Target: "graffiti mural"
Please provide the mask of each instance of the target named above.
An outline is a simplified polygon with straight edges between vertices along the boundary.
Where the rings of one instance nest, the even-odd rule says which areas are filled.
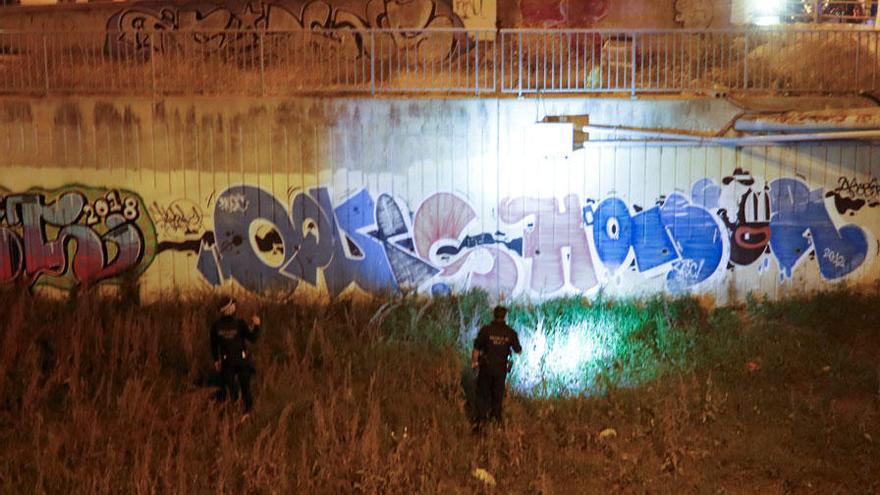
[[[198,205],[191,201],[184,199],[179,199],[163,205],[153,200],[148,210],[156,226],[157,231],[168,237],[181,236],[188,236],[198,234],[203,230],[204,213]]]
[[[486,6],[483,4],[490,3],[483,0],[453,0],[453,10],[464,19],[475,17],[482,17]],[[494,2],[492,6],[494,8]]]
[[[628,291],[638,286],[675,293],[710,290],[735,270],[774,274],[779,284],[789,283],[805,265],[829,282],[847,279],[872,259],[877,240],[862,226],[846,222],[835,197],[797,177],[781,177],[769,181],[738,168],[720,179],[701,178],[693,182],[688,193],[676,190],[643,207],[615,194],[594,200],[573,192],[556,197],[508,196],[478,210],[467,196],[454,192],[433,192],[414,205],[390,193],[362,188],[339,197],[326,185],[278,195],[252,184],[237,184],[207,195],[207,202],[180,198],[155,198],[146,203],[134,191],[71,186],[58,189],[0,193],[0,283],[46,284],[67,289],[89,287],[143,274],[156,255],[179,257],[160,264],[156,279],[161,284],[171,275],[215,287],[236,286],[255,293],[293,294],[303,289],[336,298],[354,290],[368,293],[417,292],[436,296],[478,288],[503,297],[547,298],[569,295],[588,295],[606,286]],[[832,192],[870,200],[877,192],[869,183],[846,179]],[[178,275],[182,268],[192,274]]]
[[[703,179],[694,184],[692,194],[697,202],[707,208],[714,209],[727,228],[730,241],[729,265],[745,266],[756,262],[768,253],[777,261],[782,279],[790,279],[795,267],[810,255],[816,259],[822,276],[826,279],[833,280],[846,276],[863,264],[868,254],[868,236],[861,227],[854,225],[837,226],[826,206],[822,189],[811,189],[801,178],[781,178],[765,183],[738,168],[732,176],[724,177],[721,187],[709,179]]]
[[[372,0],[365,2],[350,0],[278,0],[267,2],[239,2],[211,3],[196,1],[158,5],[153,1],[134,3],[113,14],[107,21],[106,47],[109,53],[124,56],[147,53],[172,51],[190,43],[203,46],[204,53],[233,54],[260,48],[260,41],[264,42],[265,61],[285,59],[285,53],[273,54],[273,49],[288,53],[304,43],[333,46],[349,57],[368,56],[370,40],[358,31],[372,28],[387,29],[411,28],[419,30],[441,28],[464,27],[461,18],[453,12],[451,4],[440,0]],[[389,31],[381,34],[398,48],[426,52],[434,58],[452,55],[456,43],[462,43],[464,39],[451,33],[437,33]],[[183,36],[173,34],[182,31],[194,31]],[[291,33],[307,33],[300,36]]]
[[[581,208],[577,195],[567,195],[564,201],[564,211],[556,199],[518,198],[502,201],[499,207],[500,216],[505,222],[514,223],[529,218],[526,228],[523,257],[532,261],[532,272],[530,280],[530,289],[538,293],[555,293],[564,287],[567,278],[577,290],[586,291],[594,287],[597,283],[584,227],[581,221]]]
[[[710,0],[675,0],[674,7],[674,21],[679,27],[693,29],[707,28],[711,25],[714,15],[713,2]]]
[[[467,201],[452,193],[436,193],[425,199],[419,207],[414,218],[415,231],[414,238],[416,251],[418,255],[440,269],[440,275],[431,288],[434,293],[446,293],[454,287],[496,290],[508,294],[519,293],[521,268],[516,260],[522,257],[523,236],[512,238],[499,230],[493,233],[479,231],[479,224],[476,212]]]
[[[289,207],[267,192],[248,185],[230,187],[218,196],[214,216],[214,235],[202,241],[197,264],[199,272],[211,285],[220,285],[232,280],[252,291],[294,291],[301,282],[317,288],[322,277],[329,294],[335,297],[353,285],[371,292],[407,290],[424,290],[437,293],[474,288],[503,291],[508,296],[526,292],[548,296],[563,291],[574,293],[590,290],[598,284],[593,266],[586,231],[581,221],[580,202],[574,194],[567,197],[564,212],[555,199],[517,198],[505,201],[500,209],[508,231],[480,232],[476,213],[467,200],[451,193],[436,193],[423,200],[414,215],[403,202],[384,192],[374,197],[364,189],[334,207],[328,189],[323,187],[295,194]]]
[[[809,251],[813,251],[823,277],[830,280],[838,279],[850,273],[861,265],[867,256],[868,244],[865,230],[855,225],[845,225],[839,228],[834,223],[825,206],[821,189],[811,190],[802,180],[791,178],[781,178],[770,182],[771,202],[773,211],[770,224],[771,237],[770,242],[771,249],[780,264],[781,276],[790,279],[795,266],[803,260]]]
[[[730,252],[729,264],[740,266],[748,266],[758,260],[767,250],[770,238],[770,221],[771,211],[769,185],[765,183],[761,184],[747,171],[737,168],[732,175],[724,177],[720,187],[710,179],[703,179],[694,184],[691,194],[697,202],[707,208],[714,209],[726,227],[729,234]]]
[[[153,224],[141,198],[135,192],[70,186],[55,190],[32,190],[20,193],[0,192],[0,282],[9,282],[20,279],[30,284],[46,284],[62,288],[87,287],[128,274],[139,275],[148,267],[155,253],[155,233]]]
[[[867,181],[861,181],[855,177],[838,177],[838,186],[834,189],[827,192],[825,197],[831,197],[834,201],[835,207],[839,214],[843,215],[848,213],[852,215],[866,205],[872,208],[877,207],[880,203],[880,184],[876,178],[872,178]]]
[[[610,11],[611,5],[610,0],[583,0],[579,1],[569,0],[522,0],[519,4],[523,25],[528,26],[548,28],[557,27],[593,27],[607,17]]]
[[[356,281],[361,288],[375,291],[389,291],[416,287],[439,271],[418,257],[412,249],[411,230],[401,208],[390,195],[382,194],[375,203],[366,193],[355,195],[336,209],[332,207],[326,187],[295,194],[289,208],[261,189],[246,185],[229,188],[219,195],[214,215],[215,243],[205,243],[199,254],[198,268],[207,281],[217,286],[230,279],[253,291],[293,291],[301,281],[315,287],[321,273],[332,296],[336,296]],[[349,227],[348,231],[341,230],[339,224]]]
[[[437,295],[478,287],[502,295],[541,297],[587,293],[616,277],[622,270],[633,270],[647,279],[660,277],[669,292],[695,290],[724,276],[727,270],[750,266],[763,259],[758,268],[765,270],[772,255],[782,281],[790,279],[797,266],[809,258],[816,261],[821,275],[829,281],[844,278],[864,263],[868,253],[868,236],[860,226],[837,224],[825,206],[822,189],[811,190],[800,178],[780,178],[767,183],[739,169],[718,183],[708,178],[694,182],[690,196],[677,192],[659,198],[653,207],[641,208],[613,195],[597,202],[571,193],[563,198],[514,197],[500,200],[490,230],[466,198],[451,192],[432,193],[412,211],[405,202],[386,193],[372,194],[364,188],[335,205],[326,186],[299,192],[284,201],[256,187],[245,185],[229,187],[217,197],[214,213],[214,232],[200,238],[198,270],[212,286],[233,281],[252,291],[280,290],[293,291],[301,284],[325,289],[333,298],[354,286],[369,292],[416,290]]]
[[[592,226],[594,242],[600,259],[613,274],[634,261],[639,272],[658,273],[659,269],[666,271],[667,287],[674,292],[685,290],[708,279],[716,273],[727,252],[726,237],[714,216],[703,207],[693,204],[681,194],[675,193],[661,200],[657,206],[633,213],[621,199],[614,197],[604,200],[596,206],[584,206],[584,224]]]

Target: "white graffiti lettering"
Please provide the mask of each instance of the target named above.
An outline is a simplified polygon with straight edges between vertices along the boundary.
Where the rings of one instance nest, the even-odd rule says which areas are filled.
[[[220,210],[226,213],[235,213],[248,211],[249,203],[244,194],[229,194],[218,199],[217,206]]]
[[[833,265],[839,268],[846,266],[846,261],[845,257],[841,254],[832,250],[829,248],[825,248],[823,252],[823,258],[829,261]]]

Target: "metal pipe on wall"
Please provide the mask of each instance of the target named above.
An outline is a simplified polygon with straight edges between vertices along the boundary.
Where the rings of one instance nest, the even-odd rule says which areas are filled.
[[[621,126],[609,126],[592,124],[581,127],[584,132],[601,132],[643,137],[644,142],[655,139],[692,142],[704,145],[737,146],[764,146],[777,144],[837,140],[863,140],[880,139],[880,129],[788,134],[780,134],[749,136],[727,137],[707,136],[691,133],[636,128]]]

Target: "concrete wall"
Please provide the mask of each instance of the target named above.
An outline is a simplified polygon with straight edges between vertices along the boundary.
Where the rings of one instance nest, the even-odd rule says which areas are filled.
[[[731,3],[708,0],[422,0],[397,1],[333,0],[320,2],[304,0],[274,0],[267,2],[230,1],[202,2],[167,2],[157,1],[78,3],[5,8],[0,16],[0,29],[49,31],[64,30],[99,33],[105,30],[122,33],[142,29],[161,29],[165,30],[194,29],[211,30],[232,28],[285,30],[300,29],[304,26],[377,28],[411,27],[415,28],[458,27],[478,28],[553,27],[586,28],[697,28],[729,26]]]
[[[14,30],[39,30],[44,31],[73,30],[83,32],[150,30],[205,30],[248,29],[291,30],[319,28],[331,29],[336,28],[448,28],[452,27],[491,28],[495,26],[495,2],[485,0],[475,3],[469,0],[410,0],[406,1],[358,0],[276,0],[265,2],[238,1],[240,0],[172,2],[146,0],[144,1],[9,7],[0,11],[0,28]]]
[[[503,27],[523,27],[620,28],[624,29],[643,28],[665,29],[688,28],[726,27],[730,25],[730,3],[705,0],[501,0],[498,11],[498,18]]]
[[[721,128],[737,110],[720,100],[425,100],[313,99],[277,100],[48,98],[0,100],[0,187],[0,282],[32,284],[52,290],[138,279],[145,298],[175,289],[186,291],[231,285],[245,291],[294,291],[299,296],[326,298],[347,294],[412,289],[431,294],[478,287],[506,296],[542,298],[567,294],[593,295],[602,290],[615,295],[696,292],[724,303],[742,299],[751,291],[776,297],[808,290],[825,290],[838,283],[873,284],[878,276],[877,250],[880,158],[875,145],[839,144],[743,149],[650,145],[589,145],[575,151],[571,124],[536,123],[549,116],[590,114],[590,122],[712,130]]]

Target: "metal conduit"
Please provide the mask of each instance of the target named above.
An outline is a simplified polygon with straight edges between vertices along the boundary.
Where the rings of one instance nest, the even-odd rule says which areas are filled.
[[[775,134],[729,137],[706,136],[692,133],[658,130],[620,126],[611,126],[590,124],[582,127],[584,132],[595,132],[612,133],[616,135],[635,136],[644,138],[639,140],[620,140],[624,141],[650,141],[657,140],[680,141],[704,145],[739,146],[764,146],[787,143],[836,140],[863,140],[880,139],[880,129],[787,134]]]

